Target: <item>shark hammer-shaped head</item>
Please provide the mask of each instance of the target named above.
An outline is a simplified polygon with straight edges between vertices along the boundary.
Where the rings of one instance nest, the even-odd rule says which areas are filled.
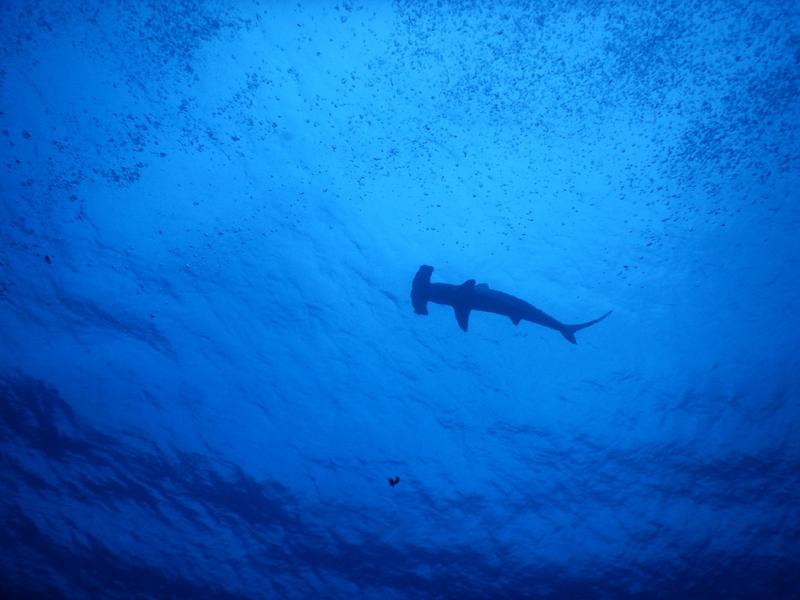
[[[434,269],[432,266],[422,265],[419,269],[414,278],[412,283],[411,298],[415,313],[422,315],[428,315],[427,304],[429,293],[429,288],[431,276]]]

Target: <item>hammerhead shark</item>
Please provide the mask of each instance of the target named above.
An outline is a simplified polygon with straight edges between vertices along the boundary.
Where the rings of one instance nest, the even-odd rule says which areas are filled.
[[[460,285],[430,282],[433,266],[421,265],[412,282],[411,298],[415,313],[422,315],[428,315],[427,302],[453,306],[457,322],[465,333],[468,329],[470,312],[474,310],[495,313],[509,317],[516,326],[523,319],[558,331],[570,342],[576,345],[575,332],[595,324],[607,317],[611,311],[596,319],[580,324],[564,324],[525,301],[512,295],[492,289],[486,284],[477,284],[473,278]]]

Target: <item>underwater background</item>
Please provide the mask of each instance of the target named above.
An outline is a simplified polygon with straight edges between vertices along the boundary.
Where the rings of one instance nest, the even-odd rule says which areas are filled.
[[[800,580],[800,8],[796,2],[515,2],[24,1],[4,0],[0,8],[0,596],[8,598],[799,598]],[[614,312],[569,343],[555,330],[486,313],[472,313],[468,334],[461,331],[450,308],[431,304],[427,317],[414,314],[409,295],[412,278],[421,264],[434,265],[433,281],[459,284],[470,278],[524,298],[563,322],[578,323]]]

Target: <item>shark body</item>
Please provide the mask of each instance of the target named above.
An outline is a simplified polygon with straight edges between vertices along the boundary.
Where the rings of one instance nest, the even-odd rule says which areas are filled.
[[[412,303],[416,314],[427,315],[427,303],[432,302],[437,304],[453,306],[458,324],[465,333],[468,329],[470,312],[474,310],[493,313],[509,317],[516,326],[522,320],[529,321],[558,331],[570,342],[576,345],[575,332],[590,326],[606,318],[611,311],[594,320],[579,324],[564,324],[525,301],[510,294],[491,289],[487,284],[477,284],[473,278],[460,285],[430,282],[433,266],[422,265],[413,279],[411,294]]]

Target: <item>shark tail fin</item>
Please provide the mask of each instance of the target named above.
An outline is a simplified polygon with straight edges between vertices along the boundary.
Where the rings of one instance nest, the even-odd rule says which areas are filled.
[[[595,324],[606,318],[613,311],[609,311],[600,317],[591,321],[580,324],[570,325],[564,325],[563,329],[560,330],[562,334],[570,343],[575,344],[577,343],[574,333]]]

